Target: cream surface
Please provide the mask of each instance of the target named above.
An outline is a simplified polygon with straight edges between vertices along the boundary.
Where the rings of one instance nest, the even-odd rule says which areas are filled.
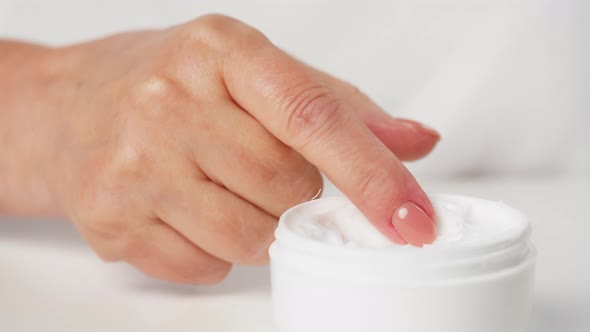
[[[437,239],[433,244],[423,247],[427,250],[450,247],[475,247],[493,245],[502,245],[518,240],[527,234],[529,227],[527,220],[517,211],[500,202],[495,202],[466,197],[447,195],[431,195],[430,199],[435,209],[437,226]],[[310,202],[293,217],[286,221],[287,227],[299,236],[319,242],[335,246],[340,246],[366,248],[392,248],[411,247],[398,245],[392,242],[378,231],[351,202],[343,198],[329,198]]]

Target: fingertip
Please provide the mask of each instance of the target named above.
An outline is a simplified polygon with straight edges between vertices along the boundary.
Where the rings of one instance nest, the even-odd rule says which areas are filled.
[[[403,118],[397,118],[393,120],[411,130],[413,130],[421,134],[427,135],[431,137],[438,142],[441,137],[440,133],[433,128],[421,122]]]
[[[409,244],[419,247],[422,247],[427,244],[432,244],[436,238],[436,227],[434,219],[421,208],[417,205],[411,202],[404,203],[394,213],[391,220],[391,223],[400,236]]]
[[[394,223],[390,223],[390,227],[386,231],[385,235],[391,240],[395,243],[401,245],[405,245],[409,243],[402,237],[393,224]]]
[[[197,274],[191,277],[190,283],[196,285],[212,285],[217,284],[223,281],[228,276],[232,269],[232,264],[228,262],[222,261],[220,260],[218,265],[215,267],[210,269],[210,273],[201,274]]]

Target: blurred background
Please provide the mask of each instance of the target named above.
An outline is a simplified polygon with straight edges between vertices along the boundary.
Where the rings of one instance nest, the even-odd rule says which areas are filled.
[[[57,46],[99,37],[125,30],[163,27],[180,23],[208,13],[223,13],[237,18],[260,29],[275,43],[300,59],[355,84],[393,115],[417,119],[439,130],[444,138],[431,156],[408,167],[420,178],[470,177],[504,175],[525,176],[549,176],[563,174],[590,174],[590,13],[590,0],[342,0],[218,0],[214,1],[176,0],[79,1],[69,0],[0,0],[0,36],[30,40]]]

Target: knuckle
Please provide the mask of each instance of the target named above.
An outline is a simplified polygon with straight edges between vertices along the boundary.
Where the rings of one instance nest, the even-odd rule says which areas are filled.
[[[118,253],[121,258],[126,260],[130,260],[135,257],[139,256],[143,256],[147,253],[145,240],[141,235],[136,232],[132,231],[126,231],[119,234],[118,238],[113,244],[114,250]]]
[[[209,14],[200,17],[193,21],[185,25],[183,30],[188,38],[199,43],[203,43],[213,49],[218,50],[224,53],[235,49],[236,45],[253,47],[258,42],[266,42],[268,41],[264,35],[254,28],[236,19],[220,14]]]
[[[283,170],[279,165],[275,165],[273,162],[263,161],[259,161],[256,163],[254,163],[254,171],[259,178],[260,178],[262,182],[267,183],[273,183],[277,181],[281,176]]]
[[[108,155],[101,160],[97,159],[93,170],[88,172],[91,176],[87,178],[80,178],[75,185],[76,190],[69,194],[72,207],[80,217],[92,216],[93,220],[104,220],[113,219],[118,220],[125,212],[125,208],[135,204],[142,203],[148,196],[146,191],[136,192],[136,188],[142,186],[147,189],[147,181],[153,172],[153,154],[141,144],[135,144],[131,142],[120,142],[108,150]]]
[[[396,190],[396,185],[393,180],[396,175],[392,173],[394,168],[390,167],[378,167],[374,165],[368,165],[366,169],[360,173],[356,187],[361,196],[360,197],[361,200],[366,200],[377,197],[389,198],[393,196],[393,191]],[[399,184],[397,185],[403,186],[403,184]]]
[[[383,172],[381,168],[373,167],[369,167],[364,171],[362,172],[359,178],[359,182],[357,186],[358,189],[359,187],[359,191],[363,196],[372,190],[372,188],[379,184],[381,182],[382,174]]]
[[[128,97],[133,110],[140,114],[142,118],[146,118],[154,120],[162,120],[167,118],[170,114],[170,104],[179,100],[186,98],[186,94],[178,83],[174,80],[163,74],[151,74],[137,81],[131,85]]]
[[[227,252],[231,253],[227,260],[234,263],[250,265],[263,263],[267,261],[268,257],[268,248],[270,244],[270,239],[273,238],[274,228],[260,227],[253,227],[240,216],[233,216],[232,220],[227,220],[227,225],[226,227],[227,233],[232,233],[233,241],[227,243]]]
[[[114,233],[109,231],[107,232],[99,228],[85,226],[83,227],[79,227],[80,232],[85,239],[88,244],[93,250],[98,257],[104,262],[113,262],[120,261],[121,257],[120,258],[119,253],[114,250],[111,245],[117,237]]]
[[[292,178],[291,185],[292,190],[289,194],[289,207],[311,200],[320,194],[323,187],[323,179],[321,174],[317,168],[306,161],[303,165],[299,166],[299,170],[296,176]]]
[[[101,219],[96,220],[87,220],[81,224],[80,230],[86,240],[100,259],[106,262],[113,262],[123,260],[126,253],[123,249],[127,246],[126,239],[129,232],[126,223],[114,221],[114,219]]]
[[[285,198],[286,208],[309,200],[316,196],[323,186],[323,179],[321,174],[318,169],[307,161],[303,156],[293,149],[286,147],[279,147],[273,149],[272,153],[259,154],[250,154],[245,158],[252,158],[243,164],[250,164],[249,168],[253,169],[257,177],[261,183],[269,187],[276,188],[286,188],[287,185],[289,190],[280,194]]]
[[[371,105],[365,107],[371,107],[381,111],[381,108],[376,104],[374,102],[369,96],[356,86],[349,83],[345,83],[344,99],[354,104],[361,105],[359,104],[367,105]]]
[[[234,29],[238,26],[244,24],[238,20],[228,16],[221,14],[214,13],[212,14],[207,14],[199,17],[195,20],[188,24],[197,29],[207,29],[213,31],[222,31],[229,32]]]
[[[243,158],[247,159],[244,164],[250,165],[257,177],[264,183],[274,183],[280,178],[285,169],[288,164],[288,157],[282,158],[284,154],[278,151],[275,151],[276,155],[270,153],[260,154],[249,154]]]
[[[89,229],[93,234],[104,242],[114,242],[118,241],[128,233],[129,231],[126,223],[121,222],[117,222],[112,219],[106,219],[104,220],[87,223]]]
[[[114,239],[120,234],[127,230],[127,226],[125,222],[120,222],[122,214],[120,204],[111,204],[116,201],[115,195],[102,184],[97,184],[98,180],[94,180],[91,184],[86,185],[75,198],[73,211],[71,211],[71,217],[81,225],[86,227],[94,236],[108,240]]]
[[[121,188],[124,188],[123,184],[135,183],[139,183],[148,177],[151,168],[152,158],[151,154],[143,147],[132,144],[123,144],[113,152],[112,158],[110,163],[105,171],[105,178],[103,184],[105,191],[114,193],[121,192]],[[116,196],[121,195],[112,194]]]
[[[294,97],[287,101],[285,107],[287,120],[286,121],[286,131],[293,139],[298,144],[298,148],[302,148],[307,142],[329,129],[329,125],[335,123],[337,119],[341,114],[342,103],[330,90],[322,86],[315,86],[313,87],[304,89]]]
[[[345,83],[346,89],[346,94],[352,98],[367,98],[367,97],[363,91],[355,85],[354,85],[347,82]]]
[[[348,92],[352,95],[365,95],[360,88],[359,88],[355,85],[348,83],[348,85],[350,92]]]
[[[254,257],[260,254],[260,244],[255,241],[252,236],[256,237],[259,235],[247,227],[243,221],[240,216],[233,216],[232,219],[227,219],[227,224],[224,230],[236,237],[232,241],[227,243],[226,251],[231,254],[227,258],[230,262],[242,264],[246,264],[252,261]]]

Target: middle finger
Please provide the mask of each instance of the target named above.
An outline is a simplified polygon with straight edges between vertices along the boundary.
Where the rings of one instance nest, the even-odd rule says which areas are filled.
[[[313,198],[322,189],[322,177],[318,170],[298,153],[277,139],[252,117],[232,102],[222,102],[213,107],[215,113],[208,117],[208,130],[200,131],[193,148],[196,161],[203,171],[209,178],[274,216],[278,217],[288,208]]]

